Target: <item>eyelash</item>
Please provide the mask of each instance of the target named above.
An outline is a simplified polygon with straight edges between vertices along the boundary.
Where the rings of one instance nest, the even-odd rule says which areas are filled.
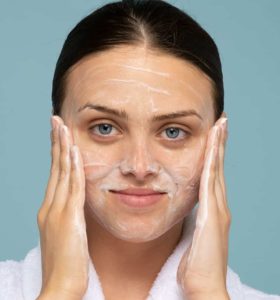
[[[187,131],[182,129],[182,128],[174,126],[169,126],[162,130],[163,133],[167,131],[165,130],[172,129],[179,130],[179,136],[181,132],[184,136],[185,137],[175,138],[168,138],[167,136],[166,140],[174,142],[180,142],[183,140],[184,140],[190,136],[190,132]],[[117,130],[114,125],[111,124],[107,122],[105,124],[105,122],[103,123],[99,123],[94,125],[89,128],[90,132],[93,132],[94,135],[102,138],[104,137],[106,137],[104,138],[113,136],[109,134],[113,131],[109,131],[111,132],[108,134],[100,134],[93,131],[97,128],[97,131],[101,126],[108,125],[113,129]]]
[[[176,138],[171,138],[167,137],[166,139],[169,141],[175,142],[179,142],[186,139],[190,134],[190,133],[185,130],[182,129],[182,128],[174,126],[169,126],[171,127],[166,127],[163,131],[163,133],[167,133],[165,132],[169,129],[171,129],[179,131],[178,135],[176,136]],[[177,136],[181,136],[180,135],[180,132],[182,136],[183,134],[183,137],[177,138]]]
[[[108,125],[112,127],[113,128],[115,128],[112,124],[108,123],[98,123],[100,124],[96,124],[90,127],[89,130],[93,132],[95,128],[100,128],[100,126],[104,125]],[[96,133],[93,134],[100,136],[104,137],[102,136],[107,136],[106,134],[104,135]]]

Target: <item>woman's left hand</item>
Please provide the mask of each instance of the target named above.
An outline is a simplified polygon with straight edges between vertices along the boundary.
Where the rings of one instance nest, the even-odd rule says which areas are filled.
[[[227,118],[221,117],[211,129],[209,132],[205,155],[204,167],[201,177],[199,195],[199,204],[196,221],[196,225],[191,245],[184,254],[178,268],[177,275],[177,281],[181,286],[187,299],[192,300],[209,300],[230,299],[227,292],[226,285],[226,281],[228,254],[228,241],[231,218],[230,212],[227,203],[224,173],[224,153],[227,136]]]

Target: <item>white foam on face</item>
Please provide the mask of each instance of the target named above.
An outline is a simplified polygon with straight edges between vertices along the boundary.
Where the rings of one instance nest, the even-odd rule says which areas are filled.
[[[99,64],[95,65],[93,70],[89,68],[87,73],[84,75],[88,76],[88,74],[94,72],[94,75],[105,73],[108,75],[108,69],[110,70],[111,67],[119,67],[123,69],[128,69],[134,71],[138,71],[142,73],[147,73],[152,74],[163,77],[168,78],[172,77],[171,76],[170,73],[157,70],[158,71],[153,70],[150,68],[145,68],[138,66],[121,63],[113,63],[113,62],[109,64],[107,63]],[[73,70],[78,66],[76,66],[71,69]]]
[[[92,64],[82,73],[77,66],[77,79],[70,82],[71,90],[68,97],[70,102],[68,117],[74,140],[82,152],[86,177],[86,200],[90,207],[92,216],[104,227],[114,235],[122,239],[137,242],[142,242],[154,239],[164,233],[190,213],[197,201],[200,176],[202,169],[207,132],[210,122],[211,113],[205,100],[200,92],[203,87],[192,83],[192,79],[184,81],[165,71],[160,68],[142,67],[138,64],[120,64],[111,62],[102,64]],[[178,151],[166,148],[155,139],[155,132],[151,131],[149,120],[156,114],[165,113],[171,113],[178,110],[192,108],[195,102],[199,102],[200,112],[206,117],[202,123],[196,123],[197,131],[204,132],[194,142],[183,147]],[[132,119],[124,126],[121,139],[113,144],[105,146],[89,139],[86,129],[77,127],[80,122],[76,108],[88,102],[100,105],[105,105],[114,109],[125,110]],[[120,206],[110,191],[127,189],[135,186],[166,193],[162,202],[154,209],[149,208],[145,210],[127,210]],[[136,177],[139,168],[149,174],[140,182]]]
[[[140,67],[136,67],[131,65],[121,64],[115,64],[115,65],[137,71],[146,72],[168,78],[170,77],[170,74],[165,72],[154,71],[154,70],[147,68]]]
[[[201,151],[197,151],[195,155],[190,157],[186,154],[184,161],[174,165],[166,160],[164,164],[156,160],[151,154],[148,159],[149,163],[146,167],[146,172],[152,174],[154,179],[148,182],[142,183],[141,188],[145,188],[152,189],[159,192],[163,192],[167,194],[167,202],[161,214],[154,218],[149,218],[148,224],[145,214],[150,212],[148,208],[146,212],[132,212],[134,223],[117,216],[113,216],[114,221],[108,219],[104,213],[107,209],[112,209],[112,202],[107,202],[113,197],[110,191],[118,191],[130,188],[135,186],[135,184],[131,184],[126,177],[130,174],[137,172],[134,159],[128,160],[124,152],[121,161],[111,164],[96,158],[97,153],[91,152],[83,152],[85,171],[86,169],[87,191],[87,200],[94,214],[100,223],[115,235],[123,239],[132,240],[149,240],[159,236],[164,231],[172,226],[188,214],[193,207],[198,191],[198,183],[201,171],[203,152],[203,147]],[[201,146],[204,141],[200,141]],[[101,159],[106,159],[106,157],[101,157]],[[149,224],[149,230],[146,229]],[[124,217],[127,216],[124,212]]]
[[[133,84],[139,87],[143,87],[147,89],[147,91],[152,91],[158,93],[159,93],[170,96],[171,94],[166,90],[155,88],[141,81],[137,80],[128,80],[112,78],[113,79],[109,79],[105,81],[108,82],[114,82],[118,84],[122,83],[129,84]]]

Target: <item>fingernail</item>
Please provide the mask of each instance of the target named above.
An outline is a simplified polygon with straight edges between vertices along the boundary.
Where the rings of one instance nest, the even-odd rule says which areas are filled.
[[[51,117],[51,121],[52,129],[59,128],[59,127],[61,124],[60,118],[56,115],[52,115]]]
[[[227,126],[228,119],[224,117],[224,118],[221,119],[221,123],[220,123],[222,128],[225,129]]]
[[[225,111],[223,111],[221,115],[221,117],[223,117],[227,118],[227,115]]]
[[[221,118],[221,124],[223,124],[227,122],[227,118],[226,117],[222,117],[224,118]]]
[[[63,125],[61,125],[61,128],[62,132],[65,136],[69,137],[69,132],[67,126]]]

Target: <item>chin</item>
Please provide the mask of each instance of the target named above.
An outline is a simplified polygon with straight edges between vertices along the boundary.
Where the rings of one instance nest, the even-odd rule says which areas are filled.
[[[99,224],[101,230],[105,230],[118,239],[134,243],[142,243],[157,239],[173,228],[176,224],[180,222],[191,213],[196,203],[197,195],[197,191],[193,190],[181,191],[176,195],[177,197],[170,200],[167,196],[155,204],[144,209],[133,209],[122,205],[110,194],[101,193],[98,189],[88,189],[86,196],[86,204],[89,215],[96,227]]]
[[[163,235],[171,227],[167,225],[169,224],[160,224],[162,223],[152,224],[149,223],[145,224],[144,224],[140,222],[138,223],[130,224],[126,225],[122,223],[118,223],[113,226],[107,226],[106,229],[113,235],[117,238],[121,239],[122,240],[134,243],[141,243],[146,242],[157,239],[159,237]]]
[[[91,213],[90,214],[94,221],[98,223],[100,227],[108,232],[117,239],[133,243],[145,243],[156,239],[162,236],[185,218],[192,210],[192,206],[187,206],[171,214],[165,213],[168,211],[163,212],[155,211],[154,213],[146,214],[133,215],[109,213],[101,209],[96,208],[91,208]]]

